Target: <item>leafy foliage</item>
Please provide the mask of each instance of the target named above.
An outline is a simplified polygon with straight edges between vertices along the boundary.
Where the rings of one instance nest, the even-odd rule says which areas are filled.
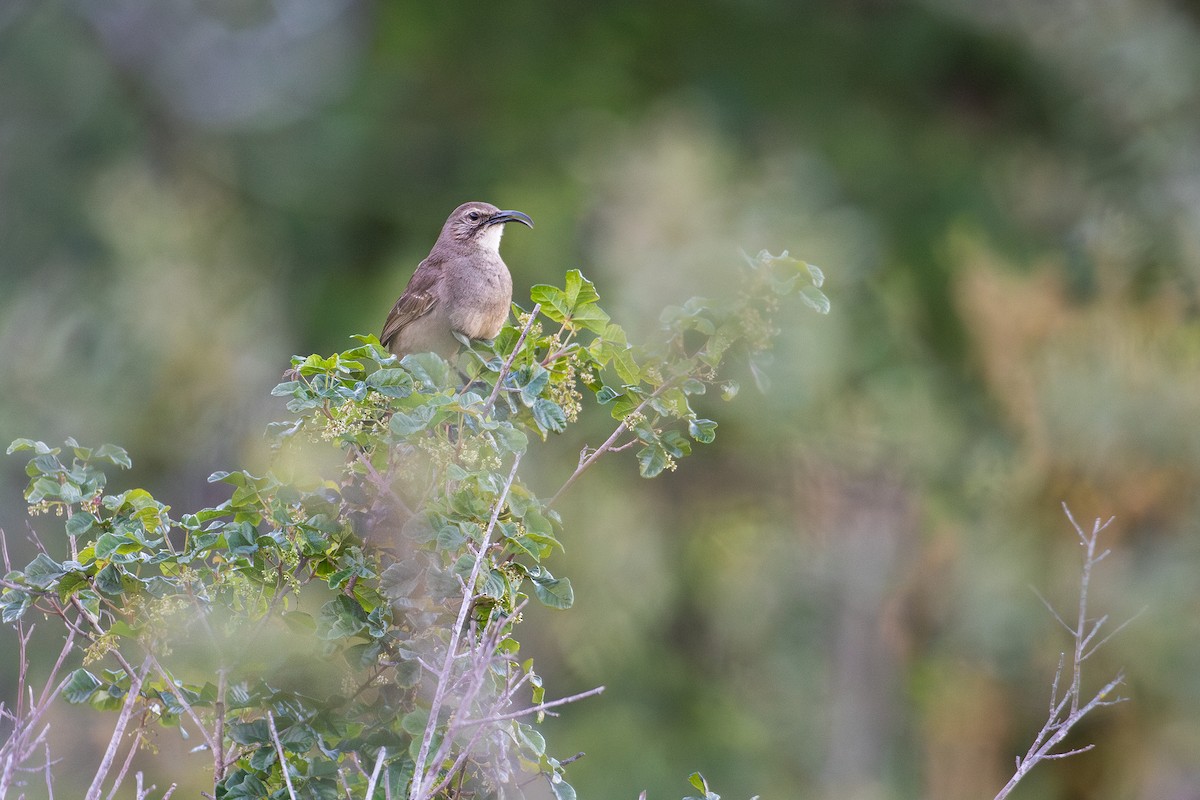
[[[737,387],[719,377],[719,366],[738,347],[756,364],[773,338],[776,298],[796,291],[819,312],[828,310],[817,268],[765,253],[750,259],[743,294],[725,306],[698,299],[663,312],[661,343],[635,347],[601,307],[594,285],[573,269],[562,288],[542,285],[532,289],[533,306],[491,342],[474,343],[451,363],[432,353],[393,357],[371,336],[340,354],[299,358],[273,393],[286,399],[290,418],[270,426],[268,434],[277,452],[276,467],[260,476],[245,470],[214,473],[209,480],[230,486],[229,500],[179,517],[142,488],[106,495],[106,467],[130,468],[127,452],[110,444],[91,450],[69,439],[64,449],[21,438],[7,452],[30,454],[26,497],[31,513],[65,517],[63,557],[46,552],[4,577],[0,614],[10,624],[35,611],[58,619],[87,644],[82,663],[62,684],[66,702],[107,710],[139,707],[143,721],[199,729],[212,756],[215,797],[330,798],[374,792],[419,797],[449,796],[467,785],[497,796],[521,796],[525,773],[545,775],[558,798],[575,796],[536,726],[549,704],[531,659],[521,660],[514,630],[531,598],[559,610],[573,605],[572,585],[545,564],[561,545],[563,521],[552,505],[602,454],[634,448],[640,473],[651,479],[715,437],[717,422],[699,417],[690,402],[716,385],[730,398]],[[520,481],[518,466],[533,441],[564,432],[585,410],[605,410],[618,424],[603,444],[586,450],[559,492],[547,500]]]

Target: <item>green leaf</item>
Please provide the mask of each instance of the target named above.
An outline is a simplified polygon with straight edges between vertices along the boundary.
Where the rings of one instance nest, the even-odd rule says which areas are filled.
[[[546,745],[545,738],[534,728],[530,725],[522,723],[518,723],[516,727],[519,740],[535,757],[531,760],[539,760],[545,753]]]
[[[703,444],[708,444],[714,442],[717,425],[715,421],[707,419],[694,419],[689,421],[688,426],[689,435],[695,440]]]
[[[811,283],[818,288],[822,286],[825,278],[822,270],[815,265],[805,262],[801,262],[804,268],[808,271]]]
[[[409,354],[403,357],[400,364],[407,369],[413,379],[423,384],[427,389],[436,390],[449,385],[450,367],[447,361],[434,352]]]
[[[80,704],[88,701],[102,685],[101,681],[85,669],[80,668],[71,673],[64,684],[62,693],[67,702],[74,704]]]
[[[92,460],[103,461],[129,470],[133,464],[126,450],[118,446],[110,444],[104,444],[95,450],[92,456]]]
[[[382,368],[368,375],[366,384],[387,397],[400,398],[406,397],[412,393],[413,382],[412,377],[407,370],[399,368]]]
[[[227,726],[227,731],[230,738],[235,742],[242,745],[258,745],[267,744],[271,742],[269,725],[267,719],[258,719],[249,722],[239,723],[233,723]]]
[[[637,456],[641,476],[645,478],[652,478],[658,476],[666,467],[668,463],[668,455],[661,446],[655,444],[646,446],[638,451]]]
[[[572,786],[556,774],[550,781],[550,787],[557,800],[576,800],[576,792]]]
[[[426,404],[417,407],[410,412],[396,410],[393,414],[389,424],[391,431],[399,436],[408,437],[428,427],[437,411],[433,406]]]
[[[559,433],[566,429],[566,418],[562,408],[555,402],[546,398],[539,398],[533,404],[532,411],[535,421],[541,430]]]
[[[81,511],[72,515],[67,521],[65,527],[66,533],[70,536],[78,538],[87,534],[98,523],[97,519],[90,513]]]
[[[534,587],[534,592],[540,602],[549,607],[559,609],[569,609],[573,604],[573,589],[569,579],[565,578],[556,578],[542,567],[535,567],[530,570],[529,575]]]
[[[367,626],[367,613],[357,601],[346,595],[339,595],[321,608],[319,620],[319,635],[326,640],[348,637],[360,632]]]
[[[24,571],[25,582],[38,588],[45,589],[68,571],[44,553],[39,553],[26,567]]]
[[[522,453],[528,448],[528,437],[525,433],[506,422],[494,430],[493,434],[502,448],[512,453]]]
[[[93,591],[88,589],[77,592],[76,598],[80,605],[92,619],[99,617],[100,600],[99,595]]]
[[[621,393],[608,386],[602,386],[596,393],[596,399],[599,404],[604,405],[621,396]]]
[[[689,781],[691,785],[701,792],[707,794],[708,790],[707,782],[701,773],[695,772],[689,776]]]
[[[691,454],[691,443],[683,434],[676,430],[668,430],[661,435],[659,442],[663,449],[671,456],[675,458],[681,458]]]
[[[24,438],[19,438],[11,442],[5,453],[10,455],[19,452],[32,451],[39,455],[57,455],[61,452],[59,448],[51,448],[43,442]]]
[[[590,280],[586,279],[578,269],[572,269],[567,272],[565,279],[565,292],[569,306],[575,308],[581,305],[594,303],[599,300],[599,296]]]
[[[565,290],[543,284],[535,285],[531,290],[531,300],[542,305],[542,313],[553,321],[567,324],[571,328],[584,328],[599,334],[604,334],[610,322],[610,316],[596,305],[599,297],[591,281],[587,280],[579,270],[571,270],[566,274]]]
[[[401,728],[410,735],[419,737],[423,735],[429,718],[429,710],[419,708],[405,715],[401,721]]]
[[[467,541],[467,537],[457,525],[445,525],[439,530],[435,541],[439,550],[443,550],[454,551]]]
[[[122,573],[119,567],[114,564],[109,564],[97,573],[95,580],[95,588],[102,594],[112,597],[117,596],[123,593]]]
[[[252,554],[258,550],[257,533],[253,525],[248,522],[241,522],[228,524],[224,530],[227,547],[232,554],[240,556]]]
[[[315,744],[317,738],[316,734],[310,726],[301,723],[297,723],[279,731],[279,740],[284,749],[290,752],[300,754],[308,752]]]
[[[18,620],[32,604],[32,597],[26,592],[14,589],[8,589],[0,597],[0,622],[7,624]]]
[[[551,374],[539,364],[535,364],[531,367],[521,369],[515,376],[520,386],[520,397],[526,407],[532,406],[549,382]]]
[[[509,584],[503,572],[496,569],[489,569],[483,579],[482,583],[478,589],[479,594],[485,597],[495,600],[500,600],[504,598],[508,592]]]
[[[77,592],[89,586],[87,577],[83,572],[77,571],[71,571],[64,575],[60,580],[57,589],[60,602],[66,603],[71,596]]]
[[[572,315],[572,319],[575,325],[596,333],[602,333],[610,323],[610,316],[597,305],[589,305],[581,308]]]
[[[827,296],[819,289],[814,285],[809,285],[801,288],[799,293],[802,300],[813,309],[819,313],[824,314],[828,314],[831,308],[831,304]]]
[[[569,310],[569,305],[566,299],[566,295],[561,289],[545,284],[536,284],[531,289],[531,300],[535,303],[541,305],[541,313],[556,322],[563,322]]]
[[[257,777],[242,770],[238,770],[227,778],[218,790],[217,795],[222,800],[263,800],[268,797],[269,791],[266,785]]]

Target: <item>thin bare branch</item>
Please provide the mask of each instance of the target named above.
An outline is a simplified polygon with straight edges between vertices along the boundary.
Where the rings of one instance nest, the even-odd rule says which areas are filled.
[[[134,672],[132,680],[108,746],[87,793],[85,800],[98,800],[104,782],[115,758],[120,742],[124,735],[126,727],[140,696],[142,684],[151,666],[151,658],[147,656],[138,670]]]
[[[1093,750],[1095,746],[1094,744],[1089,744],[1084,746],[1071,750],[1060,753],[1049,754],[1042,756],[1043,760],[1048,760],[1061,759]]]
[[[1033,592],[1043,604],[1056,621],[1058,621],[1068,633],[1074,635],[1074,630],[1058,613],[1044,596],[1034,587],[1030,585],[1030,588]]]
[[[572,474],[545,505],[552,507],[562,494],[589,468],[605,453],[611,451],[620,437],[630,428],[630,420],[636,419],[652,401],[658,397],[668,389],[673,387],[679,379],[675,378],[664,382],[649,395],[631,412],[622,420],[604,443],[585,457],[581,454],[580,463]]]
[[[287,762],[275,723],[273,713],[268,709],[267,718],[270,732],[288,793],[289,799],[296,800],[295,792],[291,781]]]
[[[541,303],[534,305],[530,313],[529,318],[509,356],[497,376],[493,389],[485,403],[483,411],[485,415],[491,410],[503,386],[505,377],[509,374],[514,360],[535,322],[540,311]]]
[[[1097,553],[1098,536],[1114,521],[1111,517],[1106,521],[1096,520],[1090,534],[1085,533],[1064,502],[1063,508],[1085,551],[1080,575],[1079,600],[1075,626],[1068,625],[1039,593],[1039,598],[1058,622],[1071,633],[1074,645],[1071,665],[1071,681],[1064,694],[1060,697],[1061,681],[1065,668],[1065,654],[1061,654],[1052,684],[1050,705],[1047,718],[1024,757],[1017,757],[1015,770],[1008,782],[996,796],[995,800],[1003,800],[1035,765],[1045,760],[1061,759],[1089,751],[1095,745],[1089,744],[1059,753],[1052,752],[1086,714],[1099,707],[1123,702],[1124,698],[1110,696],[1125,679],[1121,672],[1084,704],[1082,694],[1082,663],[1114,635],[1133,620],[1127,621],[1093,645],[1092,643],[1108,620],[1107,614],[1090,623],[1087,616],[1088,594],[1093,568],[1110,553],[1109,548]]]
[[[459,727],[464,727],[486,724],[523,717],[601,694],[605,690],[606,686],[599,686],[590,690],[555,700],[542,703],[513,712],[497,714],[485,718],[466,720],[458,723]]]
[[[126,775],[141,744],[141,737],[145,727],[146,719],[144,712],[138,726],[133,735],[133,740],[129,749],[106,800],[113,800]],[[138,794],[141,795],[141,772],[137,773]]]
[[[1082,658],[1085,660],[1097,651],[1106,643],[1148,610],[1148,607],[1144,607],[1131,617],[1119,625],[1111,632],[1084,653]]]
[[[377,782],[379,776],[386,756],[386,748],[380,747],[376,760],[368,785],[364,800],[373,800]]]
[[[452,677],[453,669],[468,613],[474,602],[474,588],[480,576],[490,541],[521,461],[521,454],[517,453],[504,485],[494,504],[488,526],[482,535],[470,576],[466,583],[461,603],[439,675],[421,744],[415,764],[411,789],[411,800],[420,800],[428,796],[425,789],[435,782],[439,761],[434,760],[427,773],[426,766],[430,747],[438,726],[438,721]],[[444,745],[451,737],[445,737]]]

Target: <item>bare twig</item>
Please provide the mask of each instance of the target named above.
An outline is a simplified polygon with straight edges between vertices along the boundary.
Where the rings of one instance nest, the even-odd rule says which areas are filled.
[[[415,764],[410,795],[411,800],[419,800],[431,796],[426,790],[435,783],[440,761],[434,760],[427,770],[426,766],[430,748],[438,727],[438,721],[453,675],[453,668],[469,610],[473,606],[475,595],[475,586],[482,571],[490,541],[521,461],[521,454],[517,453],[505,483],[495,502],[488,525],[481,538],[471,573],[464,586],[462,600],[446,651],[436,685],[424,733]],[[451,737],[445,737],[444,745]]]
[[[292,800],[296,800],[295,792],[291,780],[286,759],[274,720],[273,713],[267,710],[267,718],[272,740],[274,745],[289,797]]]
[[[106,800],[113,800],[131,765],[134,757],[139,749],[142,739],[141,739],[146,723],[146,716],[144,711],[137,727],[133,734],[133,740],[129,749]],[[137,773],[138,794],[141,795],[141,772]]]
[[[459,727],[464,727],[487,724],[506,720],[515,719],[544,711],[548,709],[576,702],[583,699],[601,694],[607,687],[599,686],[593,689],[555,700],[542,703],[516,711],[492,715],[488,717],[479,719],[465,720],[457,723]]]
[[[554,505],[561,495],[589,468],[605,453],[613,450],[618,439],[630,428],[631,420],[637,419],[647,406],[655,399],[668,389],[673,387],[678,378],[665,381],[649,395],[643,399],[641,403],[620,422],[609,437],[601,446],[590,452],[585,448],[574,471],[547,503],[547,507]],[[622,450],[628,445],[621,445]]]
[[[491,410],[503,386],[504,380],[509,373],[516,356],[520,350],[529,332],[535,323],[541,307],[540,303],[534,305],[516,343],[497,376],[493,389],[485,403],[483,411],[485,415]]]
[[[215,782],[222,780],[221,750],[219,742],[223,715],[218,712],[217,723],[218,734],[215,738],[208,730],[196,711],[188,701],[182,689],[178,687],[173,679],[157,658],[151,655],[152,664],[155,670],[168,686],[175,690],[172,694],[198,728],[209,750],[214,756]],[[219,671],[219,680],[223,680],[223,671]]]
[[[1064,502],[1063,508],[1085,550],[1081,573],[1076,625],[1070,625],[1038,594],[1055,619],[1070,632],[1074,645],[1070,668],[1070,682],[1063,696],[1059,696],[1061,679],[1067,667],[1065,653],[1061,655],[1052,685],[1047,719],[1024,756],[1017,757],[1014,774],[996,796],[995,800],[1005,799],[1032,768],[1041,761],[1065,758],[1091,750],[1095,746],[1090,744],[1060,752],[1052,752],[1084,716],[1096,708],[1122,702],[1124,698],[1110,697],[1125,678],[1121,671],[1085,703],[1082,693],[1082,663],[1132,620],[1127,621],[1093,645],[1093,641],[1108,619],[1107,614],[1093,621],[1088,619],[1088,597],[1093,568],[1109,554],[1110,550],[1097,551],[1099,536],[1114,521],[1111,517],[1106,521],[1096,520],[1090,532],[1085,534]]]
[[[364,800],[373,800],[377,782],[379,776],[386,756],[386,748],[380,747],[376,760],[368,785]]]
[[[151,658],[147,656],[140,669],[134,672],[132,680],[108,746],[87,793],[85,800],[98,800],[105,780],[114,760],[126,727],[140,696],[142,684],[151,665]]]

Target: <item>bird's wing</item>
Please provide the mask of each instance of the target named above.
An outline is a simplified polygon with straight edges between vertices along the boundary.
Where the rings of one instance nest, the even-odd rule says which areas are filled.
[[[403,294],[398,299],[387,317],[380,338],[381,343],[386,347],[390,347],[393,339],[406,327],[414,321],[430,312],[438,301],[432,291],[440,273],[439,265],[432,264],[427,259],[419,265]]]

